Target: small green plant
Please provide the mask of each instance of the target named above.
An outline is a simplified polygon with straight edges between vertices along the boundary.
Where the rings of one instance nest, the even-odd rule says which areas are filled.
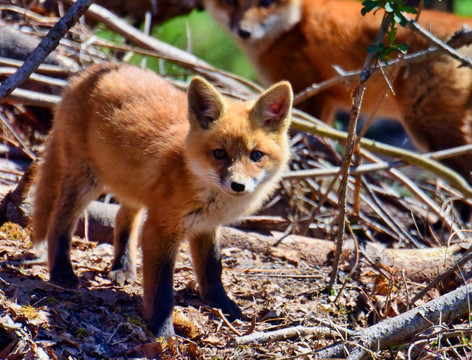
[[[26,242],[30,240],[30,236],[31,234],[28,230],[23,228],[19,225],[11,222],[5,222],[0,228],[0,234],[4,234],[1,236],[5,236],[10,239],[15,240],[19,240],[23,242]]]
[[[147,328],[146,325],[146,324],[143,318],[137,315],[130,315],[126,314],[126,318],[128,323],[138,326],[145,330]]]
[[[27,304],[21,307],[21,314],[27,318],[27,319],[31,320],[40,318],[40,316],[37,309],[31,305]]]
[[[384,10],[386,14],[392,14],[392,20],[389,25],[389,29],[386,35],[386,41],[379,45],[371,44],[366,51],[371,54],[373,53],[380,61],[387,61],[392,59],[392,54],[400,52],[404,54],[408,51],[409,47],[406,43],[396,43],[395,40],[398,25],[405,27],[408,23],[407,19],[405,18],[404,13],[416,14],[417,12],[413,7],[406,5],[405,0],[363,0],[363,7],[360,13],[364,16],[371,11],[376,12],[380,10]]]
[[[78,328],[75,333],[75,336],[79,338],[84,338],[88,336],[89,334],[87,330],[83,328]]]

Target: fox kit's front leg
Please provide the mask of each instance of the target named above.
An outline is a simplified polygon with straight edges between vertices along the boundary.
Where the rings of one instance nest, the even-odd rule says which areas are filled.
[[[173,275],[175,260],[180,242],[183,234],[172,229],[167,229],[154,220],[150,212],[142,230],[142,245],[143,259],[144,313],[149,325],[150,330],[159,337],[167,338],[173,336],[174,332],[172,320],[172,313],[174,305],[173,286]]]
[[[219,242],[217,236],[219,231],[212,231],[214,232],[200,233],[190,237],[190,244],[195,271],[198,279],[200,293],[202,300],[210,306],[222,309],[223,313],[232,320],[244,317],[241,311],[234,301],[229,298],[223,286],[221,277],[222,273],[221,252]]]

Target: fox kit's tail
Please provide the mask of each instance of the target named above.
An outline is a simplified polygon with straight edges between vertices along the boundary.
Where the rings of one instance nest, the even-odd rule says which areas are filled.
[[[57,197],[59,177],[60,177],[60,165],[58,159],[58,151],[56,142],[54,137],[50,135],[42,160],[39,164],[36,172],[33,213],[32,219],[33,235],[33,240],[35,244],[46,240],[50,215],[53,210],[54,203]]]

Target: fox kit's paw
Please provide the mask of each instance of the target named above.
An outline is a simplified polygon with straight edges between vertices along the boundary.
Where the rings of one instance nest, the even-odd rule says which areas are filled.
[[[50,278],[50,282],[51,282],[64,288],[69,289],[75,289],[79,288],[79,280],[72,270],[73,269],[67,270],[63,269],[62,271],[56,270],[51,271]]]
[[[115,283],[120,286],[123,286],[128,283],[132,283],[136,281],[137,275],[136,277],[136,272],[132,270],[117,269],[115,270],[110,271],[109,276],[111,280]]]
[[[241,311],[237,304],[226,295],[214,299],[207,304],[210,306],[221,309],[223,314],[227,317],[229,321],[233,321],[237,319],[241,319],[242,320],[246,319],[246,318]]]
[[[155,336],[159,338],[161,337],[167,339],[175,336],[174,327],[173,328],[172,314],[164,319],[158,316],[152,317],[149,321],[149,328]]]

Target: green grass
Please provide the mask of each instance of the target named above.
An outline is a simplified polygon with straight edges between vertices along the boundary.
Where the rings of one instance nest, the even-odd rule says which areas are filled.
[[[467,17],[471,17],[472,15],[472,0],[455,0],[454,3],[454,12],[461,16]]]
[[[151,34],[159,39],[182,49],[185,49],[216,67],[239,75],[254,80],[256,77],[256,73],[248,61],[228,34],[205,12],[194,11],[188,15],[179,17],[172,19],[161,26],[154,27]]]

